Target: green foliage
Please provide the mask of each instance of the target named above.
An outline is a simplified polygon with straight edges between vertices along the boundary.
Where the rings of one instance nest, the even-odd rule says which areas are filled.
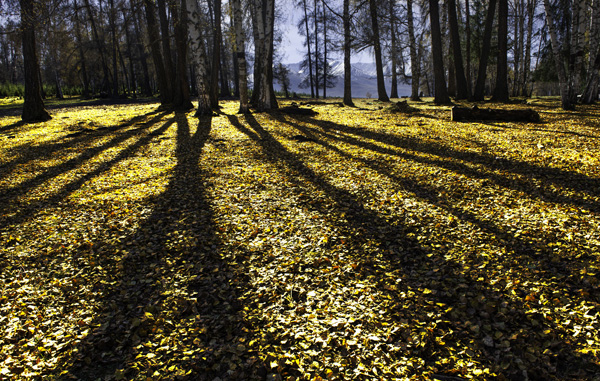
[[[23,97],[24,95],[24,86],[20,84],[16,84],[8,83],[4,83],[0,84],[0,98],[15,97]]]

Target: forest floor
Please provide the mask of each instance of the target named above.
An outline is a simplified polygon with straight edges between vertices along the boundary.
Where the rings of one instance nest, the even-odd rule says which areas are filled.
[[[161,113],[153,103],[53,108],[51,121],[24,126],[16,115],[0,118],[0,379],[163,380],[320,380],[423,379],[600,380],[600,106],[582,106],[572,113],[560,110],[558,100],[532,99],[529,104],[489,105],[504,108],[534,107],[541,115],[541,123],[451,123],[449,109],[426,102],[411,103],[417,113],[391,113],[387,105],[360,99],[357,108],[340,107],[337,103],[300,105],[318,114],[257,113],[241,117],[234,102],[223,102],[222,114],[198,119],[192,113]]]

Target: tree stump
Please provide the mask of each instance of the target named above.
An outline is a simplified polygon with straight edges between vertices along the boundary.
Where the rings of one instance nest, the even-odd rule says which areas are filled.
[[[500,109],[481,109],[476,106],[469,108],[458,107],[456,106],[451,109],[451,121],[458,121],[489,120],[502,121],[525,122],[540,122],[540,115],[533,109],[508,110]]]

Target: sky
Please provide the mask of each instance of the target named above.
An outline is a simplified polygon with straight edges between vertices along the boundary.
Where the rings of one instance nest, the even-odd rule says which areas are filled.
[[[299,34],[296,26],[299,19],[299,9],[295,7],[291,1],[276,1],[277,6],[281,5],[282,14],[283,18],[282,23],[283,39],[281,45],[281,49],[284,53],[282,60],[283,63],[297,63],[303,60],[303,57],[306,53],[306,47],[303,46],[304,37]],[[365,63],[370,63],[375,62],[371,52],[365,51],[358,54],[353,52],[351,60],[354,63],[360,62]],[[343,54],[337,54],[332,57],[333,60],[343,59]]]

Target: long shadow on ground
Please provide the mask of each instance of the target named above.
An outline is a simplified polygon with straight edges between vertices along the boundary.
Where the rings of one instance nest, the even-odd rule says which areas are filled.
[[[582,174],[546,166],[539,166],[523,161],[498,158],[491,154],[460,151],[437,142],[426,141],[412,137],[398,136],[383,132],[351,127],[329,121],[325,121],[307,117],[292,116],[298,121],[311,124],[319,128],[319,133],[326,133],[334,131],[344,133],[337,138],[360,147],[426,164],[431,164],[479,179],[487,179],[501,186],[524,192],[530,196],[549,202],[569,204],[600,213],[600,206],[597,202],[586,198],[561,194],[549,187],[539,187],[536,181],[545,184],[553,184],[559,187],[579,192],[592,197],[600,197],[600,178],[592,177]],[[488,171],[484,172],[454,160],[486,167]],[[393,146],[395,149],[384,148],[367,140]],[[430,154],[437,158],[420,157],[419,153]],[[506,174],[519,175],[523,178],[510,177]]]
[[[305,200],[306,206],[324,215],[337,215],[330,219],[342,235],[351,237],[346,243],[362,262],[356,273],[357,277],[377,282],[377,291],[391,301],[381,318],[382,322],[391,320],[399,323],[408,321],[409,329],[399,331],[387,339],[405,349],[401,355],[421,358],[425,364],[437,369],[440,377],[455,371],[456,363],[450,363],[448,368],[439,365],[451,358],[466,361],[477,361],[496,372],[513,379],[528,377],[532,379],[544,379],[597,373],[600,369],[593,355],[578,353],[571,343],[559,339],[565,335],[562,328],[537,312],[533,312],[518,298],[512,297],[497,287],[493,287],[481,273],[465,270],[475,263],[459,263],[446,259],[444,250],[423,245],[416,238],[413,230],[406,221],[388,219],[378,211],[366,207],[364,203],[348,191],[330,183],[305,164],[300,156],[290,152],[252,116],[245,116],[248,127],[233,116],[228,116],[232,125],[256,143],[262,152],[262,158],[270,163],[296,187],[299,201]],[[362,245],[366,239],[374,239],[379,243],[375,255],[362,255]],[[402,272],[402,284],[398,290],[389,287],[393,283],[388,274],[389,269]],[[326,194],[332,205],[325,201],[305,198],[316,189]],[[449,353],[443,341],[463,349],[460,353]],[[424,151],[438,152],[437,148],[420,143],[417,148]],[[407,298],[400,295],[410,294],[411,290],[420,292],[417,298]],[[411,187],[417,193],[428,194],[429,190],[419,190],[419,183]],[[348,129],[325,121],[327,128]],[[353,353],[340,351],[346,358],[353,359]],[[364,137],[367,132],[346,131]],[[317,134],[312,134],[319,144],[329,147],[320,141]],[[386,141],[399,141],[394,137],[386,137]],[[495,329],[502,331],[501,336],[493,334]],[[288,375],[296,374],[294,369],[288,369]],[[540,347],[531,347],[532,343],[539,343]],[[451,152],[456,156],[463,156],[457,152]],[[320,123],[311,119],[312,124]],[[406,141],[402,145],[409,148]]]
[[[211,130],[211,118],[201,118],[195,133],[191,133],[185,113],[176,114],[177,133],[176,166],[166,191],[153,200],[152,213],[131,236],[123,237],[118,245],[102,250],[107,254],[100,259],[102,266],[110,268],[110,276],[95,285],[96,292],[102,296],[94,323],[95,329],[81,345],[70,366],[70,374],[80,379],[99,378],[115,375],[127,379],[151,377],[154,370],[163,379],[213,380],[217,377],[224,379],[251,379],[257,377],[253,366],[255,360],[244,347],[248,330],[241,314],[237,293],[243,282],[243,270],[229,266],[222,258],[219,251],[221,244],[215,232],[211,202],[207,195],[207,173],[199,167],[202,150]]]
[[[148,144],[158,135],[167,130],[173,122],[168,122],[150,133],[146,134],[165,114],[161,112],[148,120],[144,119],[157,112],[152,112],[143,116],[132,118],[129,122],[122,124],[119,128],[128,127],[137,122],[145,121],[141,125],[116,134],[113,129],[87,135],[75,141],[46,145],[26,150],[13,161],[0,166],[0,178],[7,178],[16,166],[36,160],[36,152],[40,153],[41,158],[47,157],[57,152],[63,152],[74,144],[85,144],[90,145],[82,153],[64,162],[52,166],[30,179],[10,188],[3,190],[0,200],[2,205],[0,221],[4,226],[8,226],[21,223],[34,217],[36,213],[45,208],[56,205],[92,179],[106,172],[123,160],[134,155],[138,151]],[[84,164],[110,149],[118,146],[130,138],[142,135],[139,139],[124,149],[114,158],[100,165],[92,171],[66,184],[52,194],[42,197],[34,202],[29,201],[25,203],[16,200],[51,180],[70,171],[76,170]],[[114,135],[109,141],[98,146],[91,146],[96,140],[105,135]]]

